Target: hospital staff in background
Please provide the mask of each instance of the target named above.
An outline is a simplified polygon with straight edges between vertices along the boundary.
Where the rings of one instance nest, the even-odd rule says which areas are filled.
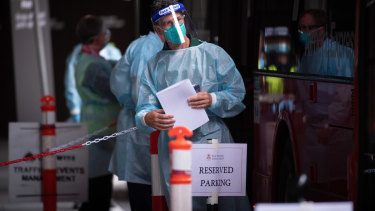
[[[74,78],[75,67],[77,63],[77,58],[82,48],[82,44],[77,44],[73,49],[73,50],[69,55],[66,60],[66,68],[65,72],[64,81],[65,89],[64,94],[67,107],[68,107],[70,116],[67,121],[76,123],[80,122],[81,104],[82,104],[81,99],[76,88],[75,77]],[[121,57],[121,51],[117,48],[113,42],[110,42],[98,53],[107,60],[111,62],[114,66]]]
[[[162,185],[169,205],[169,193],[170,163],[168,142],[172,139],[168,136],[168,130],[174,126],[173,115],[165,114],[156,96],[157,92],[185,79],[190,79],[192,84],[198,84],[201,91],[195,96],[188,99],[188,104],[193,108],[205,108],[210,121],[195,130],[193,136],[189,138],[194,144],[207,143],[207,139],[218,139],[220,143],[229,143],[233,142],[230,132],[221,118],[232,117],[243,111],[246,107],[242,102],[245,95],[245,90],[243,80],[232,59],[221,47],[197,39],[188,14],[185,9],[183,4],[170,0],[155,0],[152,5],[153,14],[152,19],[157,33],[161,36],[166,38],[163,49],[150,59],[141,78],[141,85],[136,110],[136,122],[138,127],[144,131],[150,132],[160,130],[158,150]],[[249,202],[247,197],[219,197],[219,210],[250,210]],[[206,203],[207,197],[193,197],[193,210],[206,210]]]
[[[81,114],[81,122],[87,122],[90,134],[116,121],[120,106],[110,89],[109,81],[112,68],[111,64],[98,54],[109,41],[110,33],[103,25],[103,21],[98,17],[91,15],[86,15],[78,22],[76,32],[82,44],[81,52],[78,54],[75,73],[76,85],[79,95],[82,99]],[[80,210],[110,210],[112,191],[112,174],[108,171],[108,167],[114,143],[109,140],[89,145],[89,200],[83,204]],[[96,135],[101,138],[105,135],[109,135],[116,131],[114,127]],[[91,139],[97,138],[93,136]]]
[[[118,136],[115,145],[114,151],[112,155],[109,170],[113,173],[118,176],[119,180],[123,180],[127,181],[129,199],[131,210],[152,210],[151,168],[150,141],[150,136],[148,132],[138,130],[126,135]],[[117,131],[121,131],[135,126],[135,107],[139,96],[140,78],[148,60],[163,48],[164,37],[160,36],[151,30],[147,35],[142,36],[132,42],[128,47],[124,55],[112,71],[110,82],[111,89],[113,93],[117,98],[122,107],[118,117]]]
[[[316,9],[311,9],[305,11],[300,17],[298,25],[299,38],[304,47],[304,52],[301,58],[299,69],[299,72],[304,73],[323,75],[353,77],[354,71],[354,56],[353,49],[331,39],[327,35],[328,18],[324,10]]]
[[[330,153],[326,153],[332,150],[342,155],[348,155],[352,150],[352,146],[344,142],[348,140],[352,135],[352,130],[342,128],[353,128],[353,116],[351,104],[352,100],[352,87],[347,84],[319,82],[315,85],[316,101],[312,101],[310,95],[305,93],[311,93],[312,85],[304,81],[298,80],[296,89],[297,91],[296,98],[304,105],[300,108],[304,115],[304,143],[301,149],[301,153],[307,156],[301,158],[301,172],[308,174],[311,170],[311,166],[315,165],[319,173],[316,178],[317,182],[322,183],[330,181],[346,175],[346,166],[341,164],[346,162],[346,156],[338,156],[332,157]],[[327,14],[324,10],[316,9],[311,9],[303,12],[298,22],[299,36],[299,41],[304,45],[304,52],[302,56],[298,72],[312,74],[320,76],[330,76],[353,77],[354,73],[354,55],[353,51],[349,46],[345,46],[333,37],[329,37],[327,32],[328,20]],[[335,170],[324,164],[329,159],[331,163],[335,163]],[[347,178],[339,178],[344,180]]]

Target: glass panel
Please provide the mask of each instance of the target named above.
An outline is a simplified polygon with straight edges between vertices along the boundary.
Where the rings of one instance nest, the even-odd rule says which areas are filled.
[[[330,76],[353,77],[354,73],[354,1],[347,1],[351,3],[344,6],[337,6],[341,3],[336,0],[318,1],[291,1],[279,9],[283,11],[282,14],[263,16],[266,20],[260,21],[259,36],[258,69],[273,71],[277,71],[283,73],[299,73],[326,76]],[[263,6],[262,10],[266,14],[271,14],[273,10],[268,3],[277,4],[275,0],[269,0]],[[348,22],[348,18],[353,18],[349,21]]]

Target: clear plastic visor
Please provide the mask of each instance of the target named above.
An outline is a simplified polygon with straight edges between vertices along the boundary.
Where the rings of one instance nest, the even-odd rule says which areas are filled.
[[[184,24],[186,29],[186,33],[188,33],[195,37],[197,36],[197,34],[195,28],[192,23],[190,17],[186,11],[184,6],[180,3],[172,5],[171,5],[167,7],[160,10],[153,14],[151,19],[154,25],[159,28],[164,32],[168,29],[174,26],[176,29],[178,33],[179,37],[183,44],[184,41],[185,43],[184,35],[181,28],[181,24]]]

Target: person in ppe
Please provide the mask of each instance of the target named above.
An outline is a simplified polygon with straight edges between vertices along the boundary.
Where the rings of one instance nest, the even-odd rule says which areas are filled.
[[[354,54],[352,48],[343,45],[331,39],[327,35],[327,28],[328,20],[325,11],[318,9],[305,10],[301,16],[298,23],[299,38],[304,47],[304,52],[300,61],[299,72],[312,74],[336,76],[353,77],[354,71]]]
[[[120,106],[110,89],[109,80],[112,68],[110,63],[98,54],[109,41],[109,35],[103,24],[102,20],[95,16],[91,15],[86,15],[77,23],[77,34],[81,41],[82,45],[81,51],[78,56],[75,73],[76,85],[79,95],[82,99],[81,114],[81,122],[87,123],[90,134],[109,125],[115,121],[120,110]],[[109,210],[112,193],[112,175],[108,170],[110,158],[113,148],[113,142],[106,141],[89,145],[89,200],[83,204],[80,210]],[[116,131],[113,127],[91,138],[92,139],[111,134]]]
[[[116,141],[109,168],[109,170],[118,176],[119,180],[123,180],[127,181],[129,199],[131,210],[152,210],[151,166],[150,143],[150,134],[137,130],[127,135],[118,136]],[[118,117],[117,131],[121,131],[135,126],[135,107],[139,96],[140,78],[148,60],[159,51],[162,49],[163,45],[164,37],[160,37],[157,33],[151,31],[146,35],[142,36],[132,42],[128,47],[124,55],[114,68],[110,78],[110,83],[111,89],[122,107]]]
[[[232,117],[244,110],[246,106],[242,103],[245,93],[243,80],[231,57],[219,46],[199,40],[193,36],[195,32],[183,4],[165,0],[155,0],[152,5],[153,12],[152,19],[157,33],[166,38],[163,49],[149,60],[141,78],[141,85],[136,110],[136,123],[141,130],[149,132],[160,130],[158,147],[160,172],[161,181],[168,205],[170,197],[169,193],[170,163],[168,142],[172,139],[168,136],[168,132],[174,125],[173,115],[165,114],[157,98],[156,93],[184,79],[189,79],[192,83],[200,86],[200,92],[195,96],[188,99],[188,104],[193,108],[205,108],[210,121],[195,130],[193,136],[189,138],[194,144],[207,143],[207,139],[218,139],[220,143],[232,143],[233,141],[229,130],[221,118]],[[250,210],[248,198],[244,197],[219,197],[219,210]],[[206,203],[207,197],[193,197],[193,210],[206,210]]]
[[[73,122],[77,123],[80,122],[81,104],[82,104],[81,99],[76,88],[75,77],[74,78],[75,67],[77,62],[77,58],[82,48],[82,44],[80,43],[75,45],[72,51],[68,56],[66,60],[66,68],[64,77],[64,81],[65,89],[64,94],[67,106],[69,110],[70,116],[66,122]],[[110,42],[98,53],[108,61],[114,64],[121,58],[121,51],[116,47],[114,43]]]
[[[336,83],[318,83],[314,92],[318,97],[316,101],[312,101],[308,94],[311,90],[311,84],[303,81],[297,81],[297,91],[296,98],[302,103],[301,110],[304,115],[304,145],[300,150],[305,156],[301,158],[301,172],[307,174],[311,171],[310,167],[315,165],[319,173],[316,179],[317,183],[329,183],[336,179],[345,181],[346,167],[342,164],[346,162],[346,157],[352,150],[352,145],[347,137],[353,137],[352,130],[342,129],[343,128],[353,128],[353,117],[350,105],[352,101],[352,87],[346,84]],[[298,23],[300,41],[304,46],[304,50],[298,72],[326,76],[354,77],[354,55],[352,49],[339,43],[340,39],[335,41],[333,37],[327,37],[327,31],[328,19],[325,11],[318,9],[311,9],[303,12]],[[333,159],[330,153],[325,153],[333,150],[343,156],[335,156]],[[334,168],[326,165],[326,159],[330,159],[330,163],[335,163]],[[348,45],[350,40],[345,39]]]

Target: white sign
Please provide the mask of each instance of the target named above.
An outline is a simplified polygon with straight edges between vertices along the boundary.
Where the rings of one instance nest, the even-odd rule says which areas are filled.
[[[304,202],[300,203],[260,203],[255,205],[255,211],[330,211],[334,210],[341,211],[353,211],[353,203],[351,202]]]
[[[213,144],[192,144],[192,196],[211,196],[213,192],[217,192],[219,196],[245,196],[246,192],[246,178],[247,144],[218,144],[218,147]]]
[[[87,200],[88,182],[88,150],[86,146],[54,155],[56,157],[57,185],[57,197],[58,201],[74,201],[78,202]],[[9,165],[9,198],[11,202],[34,202],[41,201],[41,184],[42,180],[41,173],[41,159],[33,159],[35,160],[26,161]],[[14,160],[41,153],[41,147],[40,142],[41,138],[40,134],[39,123],[9,123],[9,160]],[[84,136],[88,134],[88,129],[87,124],[63,123],[56,123],[56,146],[62,145]]]
[[[184,126],[188,128],[193,131],[194,130],[209,121],[209,119],[204,109],[194,109],[188,105],[187,99],[192,96],[196,96],[197,94],[194,88],[189,79],[185,79],[169,87],[158,92],[157,95],[158,99],[164,110],[166,114],[170,114],[174,115],[175,122],[174,126]]]

